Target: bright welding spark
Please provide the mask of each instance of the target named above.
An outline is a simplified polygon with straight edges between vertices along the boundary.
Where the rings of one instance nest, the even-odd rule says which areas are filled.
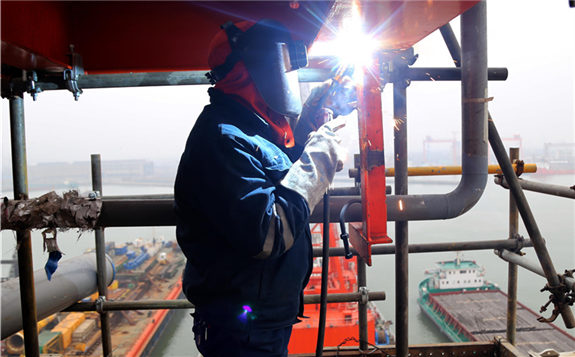
[[[399,210],[402,211],[404,210],[402,209],[404,209],[402,200],[399,200],[398,202],[399,206]]]
[[[335,39],[328,42],[318,42],[314,44],[310,51],[310,57],[335,56],[339,61],[338,65],[345,66],[355,66],[354,75],[362,76],[362,67],[368,67],[373,62],[373,54],[378,46],[378,42],[371,36],[365,33],[357,2],[354,1],[351,11],[348,16],[344,18],[339,29],[334,29]]]
[[[400,127],[400,125],[404,123],[404,120],[403,120],[399,118],[394,118],[393,121],[394,122],[393,126],[396,131],[399,131]]]

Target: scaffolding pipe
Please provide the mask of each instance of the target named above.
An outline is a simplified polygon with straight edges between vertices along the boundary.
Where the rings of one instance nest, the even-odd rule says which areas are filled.
[[[522,189],[525,190],[541,193],[562,197],[568,198],[575,199],[575,186],[568,187],[564,186],[536,182],[523,179],[519,178],[518,182]],[[504,177],[500,177],[496,176],[494,181],[497,184],[507,189],[510,187],[507,181]]]
[[[494,253],[501,258],[506,261],[520,266],[542,277],[546,277],[545,273],[541,266],[534,262],[530,261],[524,256],[522,256],[506,249],[496,249]],[[571,277],[564,277],[564,284],[570,289],[575,291],[575,279]]]
[[[101,305],[101,310],[106,311],[135,310],[181,309],[191,309],[195,306],[186,299],[177,299],[175,300],[146,300],[104,301]],[[357,302],[364,298],[363,294],[359,292],[343,293],[327,294],[327,303],[336,303]],[[96,303],[92,301],[90,302],[78,302],[63,310],[67,312],[97,311]],[[386,299],[386,294],[382,291],[377,292],[368,292],[367,296],[369,301],[381,301]],[[304,304],[320,304],[320,295],[304,295]]]
[[[504,145],[498,133],[493,120],[489,117],[489,139],[494,153],[498,161],[502,168],[504,175],[510,186],[510,190],[515,200],[525,226],[532,241],[538,258],[542,267],[548,282],[549,287],[552,289],[560,285],[560,281],[542,236],[529,205],[513,169],[506,154]],[[569,306],[564,303],[566,297],[557,291],[554,295],[560,307],[560,312],[566,327],[570,329],[575,327],[575,318]]]
[[[507,301],[507,322],[506,335],[507,339],[511,344],[515,345],[516,341],[517,311],[517,290],[518,276],[517,265],[510,262],[508,266],[508,278]],[[518,236],[518,212],[516,204],[512,194],[509,192],[509,239],[516,240]],[[510,159],[512,163],[519,159],[519,148],[510,148]]]
[[[461,68],[431,68],[413,67],[406,70],[406,78],[412,81],[457,81],[461,80]],[[488,68],[488,80],[505,81],[508,76],[508,72],[507,68]]]
[[[489,142],[507,181],[509,185],[524,224],[528,232],[549,285],[552,288],[559,286],[559,278],[554,267],[545,244],[531,210],[507,155],[502,141],[491,117],[488,112],[488,130]],[[566,297],[557,294],[555,296],[562,306],[561,311],[561,315],[567,328],[571,328],[575,327],[575,318],[572,312],[567,305],[562,303]],[[445,33],[444,38],[445,42],[454,41],[447,46],[454,49],[452,53],[455,63],[459,62],[457,41],[454,36],[450,36],[451,27],[447,24],[442,32]]]
[[[409,276],[408,272],[409,268],[408,263],[409,259],[408,236],[408,221],[395,221],[395,243],[396,247],[395,262],[395,285],[396,289],[395,310],[396,332],[396,347],[398,356],[407,356],[409,352],[408,332],[409,332],[408,322],[409,308]],[[408,194],[407,129],[407,85],[405,80],[400,80],[393,83],[393,111],[395,125],[394,128],[394,157],[395,179],[395,194],[404,196]]]
[[[37,309],[35,295],[35,282],[34,277],[31,235],[30,230],[16,231],[19,278],[19,290],[23,293],[14,297],[20,304],[13,313],[20,313],[22,327],[14,332],[23,329],[25,344],[25,356],[35,357],[40,355],[37,325]],[[16,95],[9,99],[10,121],[12,167],[14,194],[15,199],[28,199],[27,163],[26,150],[24,107],[24,102],[21,96]],[[3,312],[2,334],[4,339],[4,311]],[[6,292],[2,291],[2,299]],[[3,310],[5,306],[3,302],[2,306]]]
[[[365,350],[367,349],[368,333],[368,308],[367,301],[360,299],[358,303],[358,311],[359,345],[360,349]],[[368,292],[367,287],[367,266],[365,262],[361,256],[357,255],[357,266],[358,288],[358,293],[363,293]]]
[[[451,251],[469,251],[476,250],[499,249],[518,250],[524,247],[532,247],[533,245],[530,240],[514,240],[505,239],[501,240],[489,240],[483,241],[461,242],[428,243],[422,244],[410,244],[408,247],[410,253],[427,253]],[[395,254],[396,250],[395,245],[376,245],[372,247],[372,255],[384,255]],[[331,248],[329,252],[329,256],[345,256],[345,251],[343,247]],[[313,248],[313,256],[318,257],[322,255],[321,248]],[[358,255],[356,250],[351,248],[352,255]]]
[[[171,72],[147,72],[80,75],[77,82],[80,89],[95,89],[137,87],[190,85],[210,85],[209,81],[205,75],[207,71],[175,71]],[[461,79],[461,71],[457,68],[447,68],[419,67],[410,69],[407,73],[409,79],[413,81],[452,81]],[[34,85],[43,91],[60,90],[66,90],[67,86],[62,73],[38,73],[38,80]],[[298,71],[299,82],[322,82],[329,79],[332,75],[331,70],[320,68],[303,68]],[[500,81],[507,79],[508,73],[507,68],[488,68],[488,79]],[[28,87],[25,79],[15,78],[11,82],[14,91],[26,92]]]
[[[106,299],[107,293],[106,272],[106,261],[104,228],[100,227],[95,229],[95,241],[97,270],[96,268],[97,275],[98,299],[101,301]],[[112,350],[111,331],[109,315],[105,312],[100,312],[101,337],[103,356],[112,356]],[[92,154],[91,160],[92,190],[97,191],[101,197],[103,193],[101,162],[101,158],[99,154]]]
[[[328,283],[329,265],[329,252],[330,230],[329,194],[325,193],[323,196],[323,220],[322,231],[323,235],[322,240],[322,261],[321,284],[320,306],[318,327],[318,331],[316,347],[316,357],[321,357],[323,353],[325,333],[327,308]]]

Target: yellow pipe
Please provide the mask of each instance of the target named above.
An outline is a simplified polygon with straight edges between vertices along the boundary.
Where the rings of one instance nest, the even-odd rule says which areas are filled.
[[[462,172],[462,166],[431,166],[427,167],[408,167],[408,176],[425,176],[448,175],[460,175]],[[533,173],[537,171],[537,167],[536,164],[524,164],[523,173]],[[499,165],[488,165],[488,174],[500,174],[502,173],[501,169]],[[395,173],[394,168],[386,168],[386,177],[393,177]],[[517,173],[517,165],[513,163],[513,167]]]
[[[7,352],[11,354],[24,354],[24,336],[22,330],[12,335],[6,339],[6,344]],[[38,322],[37,325],[38,331],[41,331],[42,329],[56,318],[56,314],[54,314]]]

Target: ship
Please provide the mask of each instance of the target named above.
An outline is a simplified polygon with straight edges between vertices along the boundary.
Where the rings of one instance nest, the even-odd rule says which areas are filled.
[[[359,340],[353,337],[358,335],[358,328],[359,322],[357,302],[327,303],[327,308],[325,328],[324,347],[359,346]],[[315,353],[320,317],[320,304],[305,304],[302,321],[294,325],[288,348],[290,354],[296,353]],[[328,286],[328,294],[358,292],[357,269],[357,258],[349,259],[342,257],[330,257],[329,263]],[[389,345],[395,343],[390,327],[392,321],[386,320],[373,302],[368,302],[368,312],[367,316],[368,336],[367,343],[371,345]],[[319,295],[321,291],[321,281],[322,257],[314,258],[312,271],[309,282],[304,291],[304,295]],[[323,224],[312,224],[311,229],[313,247],[318,248],[322,246]],[[329,240],[331,248],[343,246],[337,234],[337,225],[331,224]]]
[[[504,337],[506,333],[506,322],[507,294],[501,291],[497,285],[485,280],[485,269],[472,260],[465,260],[457,256],[454,260],[440,261],[435,269],[426,271],[427,277],[420,282],[418,304],[421,310],[439,329],[446,336],[453,342],[490,341],[499,336]],[[575,352],[575,338],[552,323],[542,323],[537,321],[539,315],[518,301],[517,308],[516,346],[522,353],[539,352],[550,349],[559,352]]]
[[[175,242],[156,238],[148,241],[138,238],[133,242],[118,244],[109,241],[106,246],[106,252],[113,260],[115,268],[115,277],[108,289],[107,300],[113,301],[132,300],[174,300],[182,297],[181,276],[185,264],[183,255]],[[100,322],[100,318],[98,312],[58,312],[38,322],[40,354],[55,356],[102,356]],[[112,350],[116,356],[139,357],[150,355],[176,310],[124,310],[107,312],[110,317]],[[23,335],[21,331],[2,341],[2,356],[21,356],[24,352]],[[83,301],[96,301],[98,294],[94,293]]]

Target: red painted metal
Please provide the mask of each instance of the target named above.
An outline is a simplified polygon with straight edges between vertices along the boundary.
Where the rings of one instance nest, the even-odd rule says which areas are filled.
[[[86,73],[108,73],[201,70],[207,69],[207,53],[211,39],[222,24],[228,21],[247,20],[256,21],[263,18],[270,18],[280,21],[291,30],[295,38],[303,40],[308,44],[313,42],[334,1],[301,2],[298,7],[291,5],[289,1],[70,1],[1,1],[2,42],[2,63],[21,69],[43,69],[52,70],[56,67],[64,68],[68,63],[69,44],[74,44],[76,52],[82,55]]]
[[[341,20],[336,10],[330,12],[335,1],[298,1],[299,6],[294,6],[294,1],[273,1],[35,1],[1,1],[2,63],[22,69],[60,70],[68,65],[69,44],[74,44],[77,52],[83,56],[85,69],[89,73],[195,70],[206,69],[207,50],[210,40],[221,24],[228,20],[272,18],[284,22],[298,37],[310,44],[327,18]],[[369,30],[380,40],[382,48],[396,49],[409,47],[475,4],[478,0],[466,1],[403,1],[382,0],[378,1],[362,1],[361,5],[368,16]],[[325,26],[320,38],[334,37],[331,26]]]
[[[391,243],[392,241],[387,235],[386,179],[385,174],[381,91],[379,80],[377,76],[379,65],[376,60],[373,66],[364,70],[364,82],[359,91],[358,112],[361,187],[363,218],[363,226],[352,225],[350,240],[358,252],[369,266],[371,264],[371,245],[382,243]]]
[[[63,2],[39,1],[24,2],[18,1],[0,1],[0,7],[1,17],[2,63],[22,69],[43,69],[56,71],[63,70],[68,62],[67,54],[69,50],[70,38],[69,34],[70,20],[68,6]]]

